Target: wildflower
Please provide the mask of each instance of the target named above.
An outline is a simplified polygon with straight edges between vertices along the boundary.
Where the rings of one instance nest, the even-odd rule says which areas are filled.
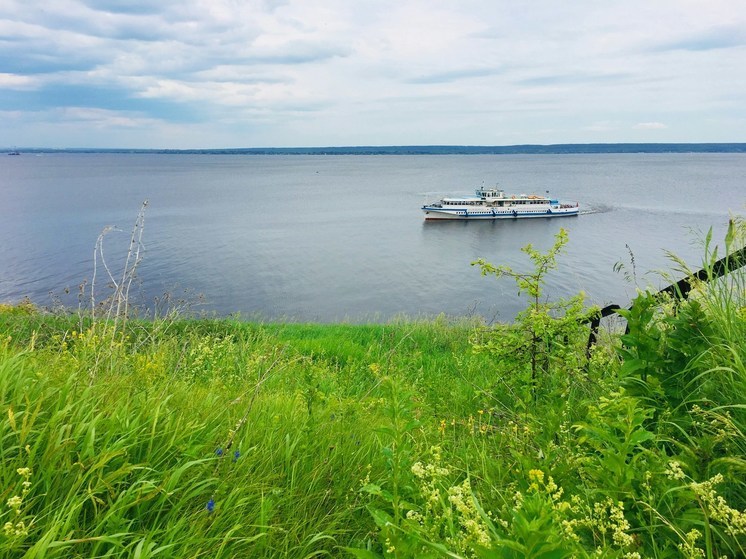
[[[520,491],[516,491],[513,498],[514,502],[514,507],[517,509],[521,509],[523,505],[524,500],[524,496],[523,495]]]
[[[577,543],[580,543],[580,538],[575,531],[576,526],[578,526],[579,522],[577,519],[571,519],[569,520],[562,520],[561,524],[565,536],[570,540]]]
[[[561,498],[564,492],[564,489],[556,484],[553,479],[552,476],[548,476],[548,479],[545,488],[546,491],[554,502],[558,502]]]
[[[746,534],[746,511],[740,511],[729,506],[723,497],[717,494],[715,487],[718,484],[723,482],[723,478],[722,474],[717,474],[708,480],[698,483],[694,482],[689,485],[697,497],[701,507],[705,509],[710,518],[725,525],[725,531],[729,534],[735,536],[741,534]]]
[[[465,540],[471,543],[475,543],[481,546],[488,546],[490,541],[489,535],[484,524],[481,519],[480,514],[471,495],[471,488],[469,480],[467,478],[461,485],[452,487],[448,489],[448,499],[451,504],[459,514],[459,522],[465,533]]]
[[[413,474],[417,477],[421,479],[425,477],[426,476],[426,472],[421,462],[416,462],[411,466],[411,470]]]
[[[703,549],[697,547],[696,543],[702,536],[701,532],[695,529],[693,529],[685,535],[685,542],[678,545],[679,550],[683,553],[681,554],[688,559],[699,559],[704,557],[705,553]]]
[[[651,482],[650,484],[652,477],[653,473],[647,470],[646,470],[644,474],[644,480],[642,484],[643,489],[647,492],[649,493],[652,491]]]
[[[536,469],[531,469],[528,473],[528,477],[530,484],[530,489],[538,491],[540,484],[543,484],[544,478],[544,471]]]
[[[685,479],[686,475],[683,471],[679,462],[675,461],[670,461],[668,464],[668,468],[664,469],[664,473],[669,479],[676,480],[680,480]]]
[[[610,499],[609,502],[609,518],[611,522],[612,536],[614,543],[621,547],[627,547],[633,544],[634,542],[633,538],[626,532],[630,529],[630,525],[624,515],[623,502],[617,502],[615,506]]]
[[[15,495],[7,499],[6,504],[17,517],[21,516],[24,499],[29,492],[31,485],[30,478],[33,472],[29,467],[17,468],[17,473],[25,479],[22,484],[23,488],[21,495]],[[18,521],[14,522],[9,521],[4,524],[3,531],[7,537],[24,537],[28,535],[28,527],[23,520],[18,519]]]
[[[7,506],[15,511],[16,514],[19,514],[21,512],[19,510],[23,500],[21,496],[13,496],[7,500]]]
[[[215,454],[219,457],[221,457],[222,456],[224,452],[222,448],[219,447],[215,450]]]
[[[238,450],[234,451],[234,452],[232,461],[234,462],[238,462],[237,461],[241,455],[240,451]]]
[[[361,486],[364,486],[370,483],[370,474],[372,469],[372,465],[368,463],[367,468],[366,476],[362,479],[360,481]]]
[[[534,469],[532,469],[528,471],[529,481],[535,481],[541,483],[542,483],[544,478],[544,474],[542,470]]]
[[[418,512],[414,510],[409,510],[406,514],[406,518],[409,520],[417,522],[421,525],[423,523],[423,519],[422,515]]]
[[[215,507],[215,501],[213,498],[209,498],[211,499],[207,502],[206,509],[209,512],[207,513],[211,513],[214,511]]]
[[[5,535],[10,538],[15,537],[24,537],[28,535],[28,528],[25,523],[25,522],[21,521],[15,524],[11,522],[6,522],[3,528]]]

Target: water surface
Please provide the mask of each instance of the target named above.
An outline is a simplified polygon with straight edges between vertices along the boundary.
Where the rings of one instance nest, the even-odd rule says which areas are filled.
[[[483,278],[470,263],[478,258],[528,271],[530,264],[520,248],[528,243],[547,250],[561,226],[569,230],[570,242],[557,270],[550,275],[547,292],[552,298],[585,291],[593,304],[626,303],[636,290],[613,266],[622,260],[631,273],[631,251],[639,285],[660,284],[658,277],[644,272],[671,267],[664,251],[671,250],[697,265],[702,251],[696,237],[710,227],[721,243],[730,213],[744,213],[746,154],[421,155],[320,156],[276,155],[51,154],[25,155],[0,159],[0,301],[16,301],[25,296],[44,306],[56,298],[73,305],[78,284],[92,276],[95,240],[107,225],[120,228],[106,236],[105,253],[112,270],[120,270],[141,201],[148,200],[144,233],[145,251],[136,286],[138,301],[148,304],[165,292],[205,297],[201,310],[252,317],[306,321],[386,321],[398,316],[477,315],[509,321],[525,304],[510,279]],[[425,223],[419,206],[446,194],[469,193],[476,187],[498,183],[509,193],[545,193],[582,204],[583,214],[577,217],[512,221]]]

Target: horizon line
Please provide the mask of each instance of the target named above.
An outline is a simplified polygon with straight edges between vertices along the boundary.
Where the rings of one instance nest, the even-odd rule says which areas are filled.
[[[587,150],[606,152],[651,151],[719,151],[737,152],[746,151],[746,142],[593,142],[587,143],[515,144],[496,145],[478,144],[445,144],[357,145],[299,146],[281,147],[275,146],[253,147],[169,148],[120,147],[89,147],[7,146],[0,149],[11,153],[28,152],[34,153],[57,152],[105,152],[136,153],[233,153],[302,152],[306,153],[327,151],[331,153],[350,151],[370,153],[374,150],[379,153],[393,152],[426,153],[450,152],[499,153],[503,152],[514,153],[553,153],[576,152],[583,153]]]

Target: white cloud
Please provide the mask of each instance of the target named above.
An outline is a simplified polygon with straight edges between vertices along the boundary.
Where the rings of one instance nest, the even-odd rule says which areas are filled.
[[[0,110],[41,115],[56,107],[76,107],[121,114],[124,122],[141,123],[133,114],[159,122],[200,121],[200,134],[190,140],[200,146],[205,138],[224,138],[223,144],[249,145],[260,140],[246,131],[259,129],[275,142],[292,145],[302,137],[305,144],[323,145],[338,137],[357,144],[404,143],[448,143],[628,141],[645,140],[647,131],[655,129],[663,141],[739,141],[744,135],[734,123],[746,119],[746,35],[746,12],[735,9],[735,0],[713,0],[706,4],[673,0],[611,4],[582,0],[567,4],[541,0],[520,7],[506,0],[465,0],[456,4],[442,0],[302,1],[165,0],[161,2],[106,0],[60,0],[55,2],[3,0],[0,55],[6,63],[0,76],[0,92],[36,91],[38,95],[0,97]],[[112,145],[105,135],[106,118],[100,118],[89,138],[101,144]],[[687,129],[646,121],[652,113],[664,122],[687,121]]]
[[[157,119],[144,118],[137,115],[132,115],[119,111],[111,111],[96,109],[74,107],[57,111],[57,116],[60,121],[68,125],[76,123],[86,125],[90,125],[100,129],[121,128],[139,128],[160,124]]]
[[[633,129],[638,130],[659,130],[666,129],[669,127],[663,123],[657,122],[642,122],[644,123],[639,123],[633,126]]]
[[[4,89],[19,90],[30,90],[36,88],[38,85],[38,80],[31,76],[27,76],[16,74],[4,73],[0,73],[0,90]]]

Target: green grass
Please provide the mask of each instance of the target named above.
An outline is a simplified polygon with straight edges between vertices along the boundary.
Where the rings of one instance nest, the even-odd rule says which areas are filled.
[[[0,308],[0,557],[210,557],[484,557],[743,557],[746,540],[746,366],[746,295],[742,270],[726,280],[700,286],[689,302],[677,304],[642,294],[629,314],[630,334],[610,339],[585,360],[586,329],[532,330],[529,344],[521,328],[442,319],[370,325],[273,324],[165,317],[154,321],[131,321],[116,331],[104,322],[42,313],[28,304]],[[531,350],[542,352],[531,364]]]

